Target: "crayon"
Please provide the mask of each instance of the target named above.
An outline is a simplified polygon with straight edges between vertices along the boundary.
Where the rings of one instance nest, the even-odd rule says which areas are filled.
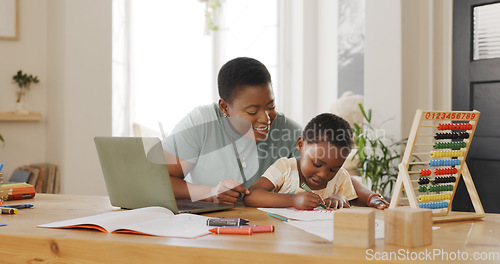
[[[247,235],[251,235],[253,234],[253,230],[249,227],[233,228],[228,228],[219,227],[211,229],[209,231],[216,234],[230,234]]]
[[[211,218],[207,220],[207,226],[237,226],[244,225],[249,222],[249,221],[245,219],[235,218]]]
[[[271,225],[272,226],[259,226],[249,227],[252,229],[253,233],[258,233],[273,232],[275,231],[275,227]]]
[[[250,225],[245,225],[243,226],[230,226],[220,227],[223,228],[251,228],[254,234],[255,233],[273,232],[275,232],[275,227],[271,225],[272,226],[268,226]]]

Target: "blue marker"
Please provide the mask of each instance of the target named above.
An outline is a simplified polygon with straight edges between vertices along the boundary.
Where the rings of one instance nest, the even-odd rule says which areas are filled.
[[[31,204],[21,204],[19,205],[8,205],[0,206],[0,208],[13,208],[18,209],[31,208],[34,206]]]
[[[4,165],[3,163],[0,163],[0,173]]]

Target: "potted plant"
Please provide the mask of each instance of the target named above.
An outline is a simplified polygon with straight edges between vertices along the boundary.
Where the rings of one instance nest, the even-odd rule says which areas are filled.
[[[358,124],[354,123],[354,142],[356,150],[353,160],[358,157],[358,162],[357,167],[365,183],[370,185],[372,191],[387,196],[391,194],[398,174],[398,166],[402,151],[403,150],[401,146],[405,144],[406,140],[401,140],[396,142],[390,138],[386,138],[385,133],[380,133],[381,129],[376,129],[372,124],[372,112],[370,108],[366,113],[362,104],[358,104],[364,118],[364,124]]]
[[[29,111],[26,109],[25,104],[25,100],[26,92],[30,90],[31,83],[32,84],[40,83],[37,76],[29,75],[19,70],[16,75],[13,76],[13,79],[15,83],[16,83],[18,87],[16,105],[16,113],[19,114],[29,114]]]

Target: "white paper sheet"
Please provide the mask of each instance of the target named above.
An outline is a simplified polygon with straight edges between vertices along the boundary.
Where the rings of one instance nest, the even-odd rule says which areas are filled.
[[[313,210],[300,210],[293,208],[257,208],[260,210],[269,213],[275,214],[292,220],[311,221],[324,220],[328,220],[333,221],[333,217],[334,211],[332,210],[328,210],[320,208],[317,208]]]

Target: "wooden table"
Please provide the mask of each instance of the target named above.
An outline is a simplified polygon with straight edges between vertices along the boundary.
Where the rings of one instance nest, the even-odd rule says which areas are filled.
[[[0,215],[0,223],[8,225],[0,228],[0,263],[164,263],[302,263],[370,263],[393,255],[392,260],[383,262],[408,262],[408,259],[421,258],[427,263],[433,261],[438,262],[442,259],[443,253],[429,260],[429,253],[446,252],[450,261],[450,255],[467,254],[472,259],[475,255],[487,253],[489,260],[481,261],[467,261],[467,263],[500,263],[500,215],[488,214],[483,220],[442,223],[436,224],[440,229],[433,231],[433,246],[408,249],[383,244],[383,239],[376,240],[376,246],[370,249],[348,248],[336,246],[331,242],[303,231],[273,218],[254,208],[237,207],[228,211],[212,213],[206,216],[223,217],[237,217],[249,219],[252,224],[277,226],[275,233],[260,233],[249,236],[239,235],[210,235],[194,239],[189,239],[122,234],[109,234],[91,230],[37,228],[36,225],[102,213],[118,209],[111,206],[107,197],[93,196],[76,196],[45,194],[38,194],[31,200],[6,202],[6,204],[32,203],[36,206],[31,209],[21,209],[17,215]],[[382,212],[378,212],[378,217],[383,216]]]

